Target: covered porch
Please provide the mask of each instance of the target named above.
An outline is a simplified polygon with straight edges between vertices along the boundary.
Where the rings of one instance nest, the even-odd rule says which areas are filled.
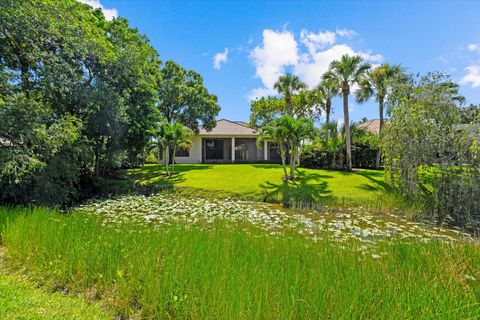
[[[257,147],[257,138],[245,137],[210,137],[208,138],[202,138],[202,163],[240,163],[277,162],[278,159],[276,150],[273,144],[264,141],[260,147]]]

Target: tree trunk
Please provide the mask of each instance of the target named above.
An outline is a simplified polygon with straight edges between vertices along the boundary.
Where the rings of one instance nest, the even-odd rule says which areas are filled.
[[[328,126],[330,121],[331,103],[331,99],[327,99],[326,102],[326,121],[325,121],[327,126],[327,130],[326,141],[328,145],[329,135],[330,137],[330,131]]]
[[[282,163],[282,166],[284,171],[285,179],[288,180],[288,175],[286,167],[285,154],[284,145],[283,147],[281,143],[279,145],[280,150],[280,154]]]
[[[166,174],[169,175],[170,175],[169,168],[169,149],[167,146],[165,149],[165,158],[164,156]]]
[[[291,144],[290,157],[290,180],[292,180],[293,181],[295,177],[294,178],[295,170],[295,160],[296,148],[295,144]]]
[[[175,174],[175,159],[174,159],[176,152],[176,147],[173,147],[173,151],[172,155],[173,153],[172,160],[172,174]]]
[[[346,140],[346,145],[347,169],[348,171],[352,171],[352,167],[351,148],[351,144],[350,125],[349,120],[348,99],[348,89],[344,89],[343,92],[343,101],[344,117],[344,121]]]
[[[287,115],[292,116],[293,116],[291,105],[291,96],[288,94],[285,95],[286,107],[286,111]]]
[[[379,142],[381,139],[382,135],[382,131],[384,124],[384,97],[379,97],[379,123]],[[380,168],[381,156],[381,150],[379,145],[379,148],[377,152],[376,163],[376,169],[378,169]]]

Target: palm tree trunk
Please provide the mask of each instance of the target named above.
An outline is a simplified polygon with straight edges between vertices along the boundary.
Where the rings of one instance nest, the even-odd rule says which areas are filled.
[[[294,181],[295,164],[295,160],[296,148],[295,144],[291,144],[290,157],[290,180]]]
[[[285,95],[286,107],[286,111],[287,115],[292,116],[293,116],[291,105],[291,96],[288,94]]]
[[[166,174],[169,175],[170,175],[169,168],[169,149],[167,146],[165,149],[165,166]]]
[[[379,140],[381,139],[382,131],[384,124],[384,99],[383,97],[379,97],[379,123]],[[380,168],[381,156],[381,151],[380,146],[377,152],[376,163],[376,169],[378,169]]]
[[[331,106],[331,101],[332,100],[328,99],[326,101],[326,109],[325,107],[326,115],[326,124],[329,124],[330,120]]]
[[[287,179],[288,181],[288,175],[286,167],[286,163],[285,154],[284,146],[281,145],[283,144],[279,144],[280,149],[280,153],[283,169],[286,181]]]
[[[344,118],[344,122],[346,138],[346,145],[347,169],[348,171],[352,171],[351,147],[351,143],[350,126],[349,120],[348,99],[348,91],[344,90],[343,93],[343,100]]]
[[[331,105],[331,101],[332,100],[328,99],[326,101],[326,119],[327,131],[326,142],[328,143],[329,138],[330,134],[330,129],[329,131],[328,127],[330,120]]]

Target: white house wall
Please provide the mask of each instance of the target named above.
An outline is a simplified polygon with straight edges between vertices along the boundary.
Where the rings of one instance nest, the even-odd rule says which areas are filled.
[[[175,157],[175,162],[181,164],[191,164],[202,163],[202,139],[200,136],[196,136],[192,138],[192,145],[191,143],[189,157]]]

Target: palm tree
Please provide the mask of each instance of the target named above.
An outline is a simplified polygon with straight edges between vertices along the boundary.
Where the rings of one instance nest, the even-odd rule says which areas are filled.
[[[300,80],[298,76],[290,74],[285,74],[287,75],[280,76],[278,80],[275,82],[274,87],[278,92],[278,93],[283,95],[285,99],[286,107],[286,112],[288,116],[293,116],[292,103],[292,95],[298,91],[306,88],[306,84]]]
[[[285,177],[285,181],[288,180],[288,176],[286,166],[286,149],[288,142],[288,129],[284,126],[280,125],[278,118],[269,122],[261,129],[259,138],[257,140],[257,144],[259,145],[265,141],[269,141],[277,144],[279,148],[279,152]]]
[[[334,80],[330,79],[324,79],[317,85],[316,90],[323,97],[324,101],[326,117],[325,124],[329,124],[330,120],[331,108],[331,101],[335,96],[339,95],[340,92],[338,83]]]
[[[297,119],[287,115],[285,115],[275,119],[262,128],[258,144],[265,140],[274,142],[279,146],[279,150],[285,177],[285,180],[295,180],[295,159],[298,155],[298,151],[301,145],[302,141],[312,137],[315,131],[312,119],[302,117]],[[290,173],[288,175],[286,163],[287,151],[289,154]]]
[[[403,69],[400,65],[383,64],[366,73],[366,77],[360,82],[358,90],[356,92],[356,99],[358,103],[363,103],[372,97],[375,97],[379,107],[379,136],[381,137],[382,130],[384,126],[384,106],[385,100],[391,89],[394,80],[405,71]],[[376,164],[377,170],[380,166],[381,154],[380,148],[377,153]]]
[[[159,136],[158,140],[161,142],[164,152],[165,170],[169,176],[173,173],[175,173],[175,161],[171,161],[172,167],[171,173],[169,167],[170,161],[170,157],[174,158],[176,151],[179,147],[182,148],[188,148],[191,144],[191,138],[194,134],[191,129],[182,125],[178,123],[173,124],[166,122],[161,125],[159,132]],[[172,151],[172,155],[170,155],[170,151]]]
[[[352,170],[351,147],[350,125],[348,105],[348,97],[350,93],[350,88],[352,85],[360,83],[364,77],[366,72],[370,69],[370,64],[364,62],[360,56],[355,56],[343,55],[340,60],[336,60],[331,62],[328,70],[322,78],[338,82],[340,86],[343,97],[344,121],[345,124],[346,138],[347,168],[350,172]]]

